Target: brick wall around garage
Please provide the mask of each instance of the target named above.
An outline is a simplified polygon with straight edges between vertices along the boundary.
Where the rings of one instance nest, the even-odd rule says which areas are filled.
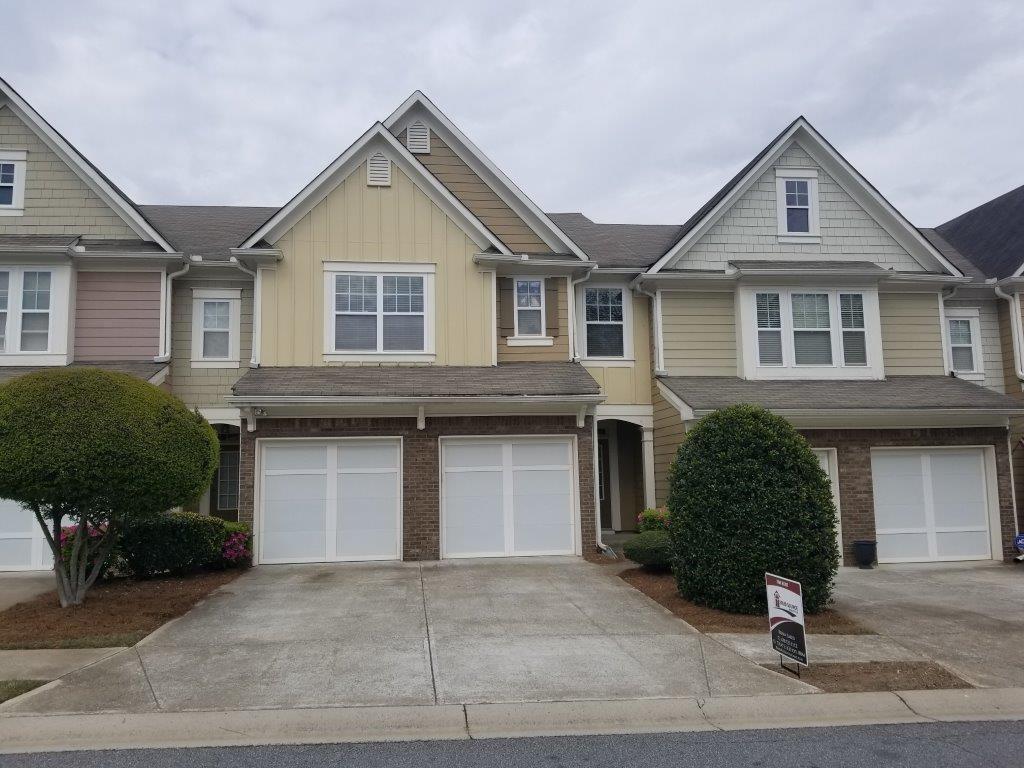
[[[875,525],[871,465],[871,449],[878,447],[914,447],[993,446],[995,453],[1003,560],[1010,560],[1016,553],[1013,543],[1016,527],[1008,452],[1007,431],[1003,428],[973,428],[867,429],[840,429],[800,430],[814,448],[833,448],[837,450],[843,546],[845,563],[853,565],[853,540],[875,538]]]
[[[556,435],[576,436],[578,452],[578,495],[581,518],[579,529],[583,553],[596,550],[592,418],[587,418],[584,427],[577,429],[575,417],[545,416],[461,417],[426,418],[425,430],[417,430],[415,418],[272,418],[258,419],[254,433],[243,429],[241,435],[239,520],[252,524],[254,515],[255,462],[256,442],[262,438],[324,438],[366,436],[403,437],[403,560],[434,560],[440,557],[440,507],[439,438],[444,436]]]

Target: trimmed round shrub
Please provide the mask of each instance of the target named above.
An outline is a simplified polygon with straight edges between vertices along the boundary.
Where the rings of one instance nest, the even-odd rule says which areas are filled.
[[[805,439],[784,419],[754,405],[737,405],[709,414],[687,433],[670,471],[669,509],[673,564],[680,594],[698,604],[738,613],[766,613],[765,573],[770,572],[802,582],[805,611],[812,613],[822,610],[830,599],[839,558],[836,536],[836,514],[829,480]]]
[[[642,510],[637,518],[637,528],[638,532],[652,531],[667,531],[669,527],[669,521],[668,510],[663,507],[659,508],[650,508]]]
[[[205,566],[219,562],[226,537],[225,522],[219,518],[187,512],[170,512],[141,518],[125,526],[121,540],[121,550],[128,568],[137,578],[147,578],[164,573],[183,575]]]
[[[626,558],[650,570],[666,570],[670,567],[672,559],[671,539],[669,533],[663,530],[649,530],[640,533],[626,542],[623,546],[623,552]]]

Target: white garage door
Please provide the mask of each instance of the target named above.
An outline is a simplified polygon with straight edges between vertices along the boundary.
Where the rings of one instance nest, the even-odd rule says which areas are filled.
[[[575,502],[572,440],[564,438],[500,438],[442,439],[442,557],[478,557],[571,554],[575,553]]]
[[[53,569],[53,560],[49,546],[33,514],[16,503],[6,499],[0,499],[0,571],[45,570]]]
[[[350,439],[325,442],[287,441],[262,443],[261,464],[262,476],[257,541],[260,563],[278,563],[401,559],[401,442],[397,439]]]
[[[984,449],[975,448],[929,450],[873,450],[871,456],[878,557],[880,562],[912,562],[989,559],[992,555],[989,522],[990,506]]]

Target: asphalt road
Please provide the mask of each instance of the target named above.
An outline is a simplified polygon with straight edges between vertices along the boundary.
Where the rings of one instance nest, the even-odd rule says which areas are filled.
[[[1024,722],[990,722],[701,733],[328,745],[144,750],[0,755],[2,768],[251,768],[258,766],[290,768],[338,768],[343,766],[403,768],[521,766],[586,766],[594,768],[679,768],[683,766],[811,766],[880,768],[889,766],[932,768],[1024,765]]]

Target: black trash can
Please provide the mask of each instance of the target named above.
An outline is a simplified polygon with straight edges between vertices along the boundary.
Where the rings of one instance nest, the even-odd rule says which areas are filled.
[[[854,540],[853,547],[855,560],[859,568],[865,569],[869,569],[873,568],[877,555],[877,541],[873,540]]]

